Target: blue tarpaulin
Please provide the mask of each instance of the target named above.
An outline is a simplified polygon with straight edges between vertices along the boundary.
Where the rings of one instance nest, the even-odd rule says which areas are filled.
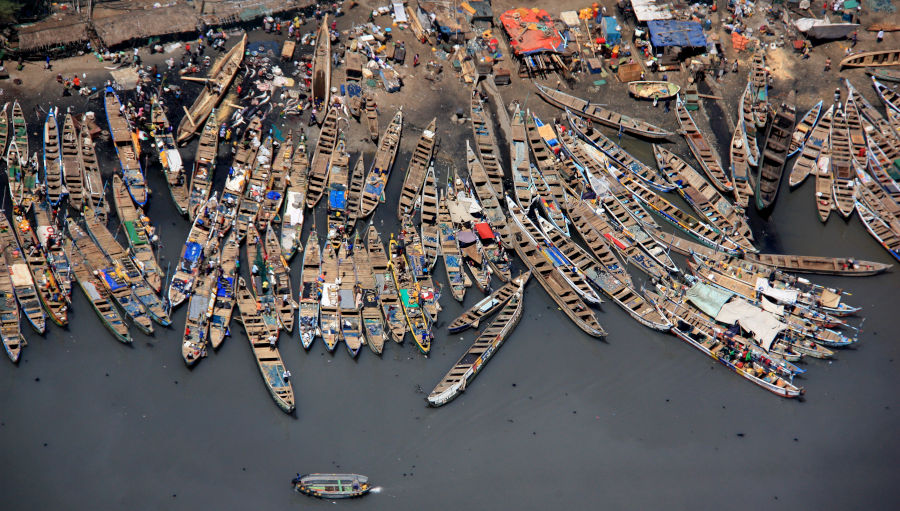
[[[277,200],[281,197],[281,193],[277,191],[270,191],[266,194],[266,198],[269,199],[273,200]]]
[[[186,248],[185,251],[184,259],[191,262],[196,262],[199,258],[202,252],[202,247],[199,243],[193,242],[187,242],[185,245]]]
[[[654,47],[706,47],[707,42],[700,23],[688,21],[666,20],[652,20],[647,22],[651,38],[651,42]]]
[[[226,298],[232,296],[233,282],[233,278],[229,277],[224,277],[219,279],[216,294],[219,297]]]
[[[337,209],[344,210],[346,205],[345,196],[345,192],[341,190],[333,190],[329,192],[329,207],[333,209]]]
[[[112,275],[116,272],[111,268],[104,270],[101,272],[108,286],[111,291],[115,291],[124,286],[124,284],[118,283]]]

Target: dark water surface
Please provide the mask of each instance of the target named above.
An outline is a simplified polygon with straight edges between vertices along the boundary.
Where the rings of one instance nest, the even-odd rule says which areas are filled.
[[[280,412],[266,392],[241,327],[233,322],[232,337],[193,370],[185,368],[179,350],[186,306],[176,310],[172,329],[159,328],[153,338],[134,332],[134,346],[119,345],[104,329],[79,290],[75,291],[69,328],[50,327],[44,338],[26,330],[29,343],[18,367],[0,362],[0,485],[4,509],[252,509],[327,508],[333,504],[292,493],[289,482],[296,472],[356,472],[368,475],[380,492],[342,505],[360,509],[554,509],[652,509],[661,508],[896,509],[898,495],[900,353],[895,326],[898,273],[863,279],[815,278],[821,282],[850,289],[867,319],[859,348],[841,351],[833,362],[806,361],[807,375],[797,381],[808,390],[803,401],[785,401],[752,385],[670,335],[653,332],[637,324],[613,304],[604,303],[598,316],[610,337],[604,342],[585,336],[560,312],[536,282],[529,283],[524,316],[511,338],[466,393],[440,410],[426,407],[424,397],[472,342],[476,332],[447,336],[445,326],[463,309],[447,296],[431,357],[422,357],[411,342],[387,345],[381,360],[366,349],[353,361],[342,347],[330,355],[318,339],[307,354],[296,336],[281,336],[281,353],[292,374],[298,409],[293,417]],[[783,188],[774,214],[753,224],[764,251],[842,256],[888,261],[888,254],[867,235],[857,218],[847,222],[834,215],[825,227],[816,218],[811,181],[792,193]],[[470,127],[449,126],[442,104],[429,111],[409,111],[388,202],[380,207],[375,220],[386,240],[395,223],[395,202],[411,147],[431,117],[438,114],[443,143],[438,156],[464,167],[464,139]],[[154,193],[149,213],[162,230],[164,266],[177,258],[189,224],[174,214],[162,176],[155,164],[148,173]],[[649,146],[626,141],[648,163]],[[217,189],[221,188],[229,158],[220,159]],[[482,297],[474,288],[467,293],[467,307]],[[293,264],[295,293],[298,286],[300,257]],[[188,165],[193,158],[193,146],[182,153]],[[444,282],[443,268],[437,265],[437,281]],[[365,129],[354,122],[354,138]],[[382,111],[382,129],[391,115]]]

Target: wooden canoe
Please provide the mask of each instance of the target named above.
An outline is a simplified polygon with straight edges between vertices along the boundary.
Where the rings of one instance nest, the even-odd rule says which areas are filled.
[[[366,248],[371,266],[376,280],[376,289],[379,299],[385,324],[392,339],[397,343],[402,343],[406,332],[407,326],[391,266],[379,233],[375,227],[370,224],[366,236]]]
[[[244,34],[239,42],[224,55],[210,68],[209,77],[203,89],[180,122],[177,129],[177,143],[183,145],[199,130],[203,128],[208,117],[226,94],[239,69],[245,53],[248,34]]]
[[[327,237],[337,250],[346,234],[347,189],[349,181],[349,155],[346,151],[346,146],[342,137],[338,143],[332,155],[326,189]]]
[[[238,270],[238,261],[240,254],[239,244],[234,233],[229,232],[220,247],[218,260],[213,273],[215,280],[215,286],[211,294],[212,298],[209,315],[209,340],[214,350],[218,349],[228,334],[235,301],[236,281]]]
[[[628,134],[651,139],[664,139],[672,134],[669,132],[646,122],[617,113],[602,107],[598,104],[591,103],[586,100],[534,83],[539,95],[549,103],[563,110],[570,110],[580,116]]]
[[[541,180],[546,188],[543,196],[563,207],[565,203],[565,183],[561,170],[563,166],[554,151],[561,151],[561,146],[552,127],[543,124],[537,116],[530,114],[525,121],[526,137],[535,159],[535,166],[530,169],[534,191],[535,200],[541,197],[539,188]]]
[[[747,141],[744,130],[743,123],[738,123],[732,136],[730,147],[730,166],[733,179],[735,200],[740,207],[744,208],[748,207],[750,198],[754,195],[754,188],[751,179]]]
[[[851,157],[854,163],[864,167],[867,163],[866,157],[867,149],[865,134],[862,124],[861,114],[852,98],[848,96],[848,98],[844,106],[844,118],[846,122],[851,148]]]
[[[12,132],[13,139],[16,143],[23,162],[28,159],[29,151],[29,147],[27,125],[23,110],[18,100],[14,100],[11,116]]]
[[[293,133],[292,130],[282,142],[279,150],[273,161],[261,205],[256,218],[256,225],[259,232],[265,232],[270,224],[277,218],[282,206],[288,182],[288,173],[292,164],[293,146]]]
[[[213,229],[217,212],[217,198],[211,197],[204,206],[197,211],[196,217],[181,249],[181,253],[167,292],[167,296],[170,306],[174,308],[182,303],[187,297],[190,292],[199,273],[208,239],[214,235]]]
[[[504,174],[500,160],[499,150],[493,127],[493,120],[488,111],[486,111],[479,92],[476,87],[472,92],[470,109],[473,134],[476,149],[494,193],[499,197],[504,194],[503,181]]]
[[[61,164],[63,179],[63,185],[68,198],[68,203],[79,212],[83,206],[83,176],[78,146],[78,135],[72,115],[67,113],[63,125],[61,143]]]
[[[366,121],[367,128],[371,139],[374,141],[378,141],[379,129],[379,124],[378,119],[377,106],[374,98],[374,94],[365,94],[364,97],[365,101]]]
[[[273,290],[276,297],[276,307],[278,311],[281,326],[288,334],[292,334],[294,323],[294,313],[297,308],[297,304],[293,297],[293,290],[290,273],[290,267],[281,254],[279,240],[270,223],[265,231],[264,247],[270,274],[274,276]]]
[[[361,305],[360,315],[362,322],[362,329],[366,344],[377,356],[382,354],[385,341],[388,335],[385,329],[383,314],[379,301],[377,280],[367,248],[361,241],[358,230],[354,237],[354,250],[353,255],[356,266],[356,273],[361,299]]]
[[[146,281],[141,270],[100,219],[89,210],[85,210],[83,216],[90,236],[103,252],[108,260],[108,265],[104,267],[117,274],[115,278],[121,278],[131,289],[132,295],[146,311],[152,320],[163,326],[170,325],[169,309],[157,295]]]
[[[293,412],[295,408],[294,394],[291,384],[285,377],[286,369],[282,361],[280,353],[276,344],[269,342],[272,337],[277,337],[277,328],[273,329],[266,323],[258,312],[256,306],[256,301],[243,278],[239,278],[237,289],[237,300],[244,328],[250,343],[251,349],[265,384],[270,394],[280,408],[287,413]]]
[[[11,140],[6,155],[8,183],[8,190],[14,206],[23,211],[28,211],[37,199],[38,183],[38,166],[35,161],[23,157],[18,148],[17,140]]]
[[[740,123],[743,128],[743,133],[745,145],[747,149],[748,161],[751,167],[757,167],[760,157],[758,143],[758,130],[756,120],[757,113],[754,110],[754,99],[749,80],[739,101],[739,109],[738,113],[741,118]]]
[[[792,165],[789,177],[789,184],[791,188],[797,187],[805,180],[808,175],[817,173],[817,161],[823,151],[827,146],[833,118],[834,106],[831,106],[819,119],[813,128],[806,142],[802,147],[799,155]]]
[[[338,253],[338,268],[340,279],[338,286],[340,295],[339,304],[339,310],[340,340],[343,341],[351,357],[356,358],[365,341],[362,329],[361,307],[362,299],[358,285],[356,265],[354,253],[349,247],[350,241],[345,238],[341,243]]]
[[[79,139],[79,152],[80,164],[83,172],[84,198],[84,205],[91,208],[99,217],[104,222],[108,213],[108,204],[105,198],[105,188],[99,163],[96,155],[93,141],[90,136],[89,128],[86,122],[82,122]]]
[[[880,81],[900,82],[900,71],[889,69],[881,68],[867,67],[865,71],[867,74]]]
[[[371,215],[377,206],[383,199],[386,186],[395,160],[402,134],[403,118],[402,107],[396,113],[381,138],[371,166],[366,176],[361,199],[360,218],[365,218]]]
[[[107,120],[110,128],[110,132],[118,158],[119,169],[122,173],[124,181],[132,198],[137,205],[142,207],[147,204],[149,196],[143,171],[139,161],[140,149],[137,139],[137,135],[124,113],[124,108],[115,92],[111,87],[107,87],[104,96],[104,101]]]
[[[234,227],[239,241],[243,240],[247,233],[250,225],[255,225],[256,220],[263,203],[270,179],[274,154],[272,137],[268,136],[265,141],[260,147],[253,165],[252,169],[248,175],[247,183],[234,220]]]
[[[60,202],[65,193],[64,182],[62,172],[61,149],[58,121],[56,114],[56,109],[50,109],[43,126],[43,153],[44,183],[47,199],[52,206],[57,206]]]
[[[26,219],[24,215],[14,210],[12,217],[13,231],[16,237],[38,293],[42,305],[52,321],[60,326],[68,325],[68,297],[60,283],[54,278],[50,265],[48,256],[41,245],[30,221]]]
[[[252,223],[248,227],[245,248],[246,259],[251,266],[251,274],[248,284],[258,305],[257,309],[263,320],[277,332],[283,329],[280,311],[283,296],[277,296],[275,292],[275,279],[273,279],[274,264],[267,259],[264,239]]]
[[[360,216],[362,193],[364,185],[365,173],[365,167],[363,155],[359,154],[356,162],[350,174],[349,185],[347,192],[346,231],[348,234],[353,232],[356,223]]]
[[[332,57],[330,27],[327,13],[323,18],[317,32],[315,46],[313,54],[312,81],[311,88],[312,98],[315,104],[326,107],[330,105],[331,73]]]
[[[720,231],[725,233],[742,246],[753,247],[753,234],[746,220],[743,210],[735,207],[706,181],[701,174],[674,153],[654,143],[653,148],[658,166],[664,175],[668,175],[671,181],[681,185],[678,189],[679,193],[696,212],[704,217],[715,227]]]
[[[398,247],[402,247],[402,253],[405,257],[407,271],[415,281],[416,293],[420,297],[419,304],[425,311],[432,323],[436,322],[438,313],[441,309],[439,302],[439,294],[435,288],[425,253],[424,245],[411,217],[407,216],[401,223]]]
[[[111,298],[122,313],[145,334],[150,335],[153,331],[152,321],[146,309],[130,286],[123,272],[118,271],[113,261],[105,255],[101,248],[73,218],[69,217],[67,221],[67,229],[69,236],[91,273],[102,286],[101,290]]]
[[[865,51],[853,53],[842,59],[839,67],[869,67],[892,66],[900,65],[900,49],[887,50]]]
[[[830,162],[831,156],[831,151],[830,132],[826,142],[826,147],[822,150],[816,162],[815,177],[815,197],[817,212],[820,219],[824,224],[826,222],[834,208],[833,185],[834,181]]]
[[[872,81],[877,93],[887,108],[900,112],[900,93],[882,84],[876,79],[873,76]]]
[[[394,280],[400,299],[400,303],[407,321],[408,328],[417,346],[422,353],[427,355],[430,351],[433,336],[431,323],[428,315],[424,310],[417,284],[410,267],[406,262],[405,251],[396,240],[392,237],[389,242],[390,267],[392,271]]]
[[[255,117],[250,122],[243,134],[242,138],[232,162],[218,206],[219,210],[218,219],[226,229],[234,225],[243,196],[256,161],[257,154],[261,146],[261,132],[262,122],[259,117]]]
[[[900,156],[900,148],[893,147],[899,145],[895,140],[898,136],[890,123],[852,84],[848,79],[844,79],[844,84],[848,92],[848,100],[852,100],[862,116],[864,121],[864,129],[867,133],[868,139],[873,137],[868,134],[872,128],[877,131],[881,138],[886,138],[890,140],[891,149],[896,151]],[[888,116],[892,113],[899,113],[895,110],[887,108]]]
[[[337,108],[330,108],[326,114],[311,161],[307,184],[307,207],[314,208],[321,198],[327,183],[332,155],[337,144],[339,132],[339,124],[342,119]]]
[[[58,223],[56,218],[52,218],[48,207],[45,203],[34,210],[34,217],[35,223],[33,227],[39,244],[46,258],[46,263],[50,270],[52,278],[62,292],[62,297],[65,302],[70,303],[73,283],[70,265],[63,249],[64,230]]]
[[[494,321],[478,336],[470,347],[431,392],[427,398],[429,404],[436,407],[444,405],[468,388],[475,376],[483,369],[487,362],[499,349],[504,342],[511,334],[521,318],[524,300],[524,281],[509,299]]]
[[[472,283],[467,278],[462,266],[462,255],[458,243],[447,204],[446,196],[442,193],[440,197],[436,225],[440,243],[440,253],[443,257],[445,271],[452,295],[458,302],[463,302],[467,287]]]
[[[558,201],[550,189],[547,182],[542,172],[534,172],[534,179],[536,198],[543,212],[550,220],[556,226],[568,235],[569,233],[569,220],[565,213],[566,198],[567,196],[565,190],[562,190],[562,198]]]
[[[829,161],[832,180],[832,188],[834,203],[837,209],[843,217],[848,218],[852,215],[855,201],[855,181],[856,175],[853,165],[852,145],[846,117],[842,109],[836,109],[830,139],[830,157]]]
[[[190,194],[188,178],[177,144],[171,130],[171,126],[167,117],[164,106],[156,94],[151,99],[151,133],[160,163],[165,176],[170,195],[180,215],[188,215]]]
[[[46,318],[36,286],[24,254],[11,225],[4,212],[0,210],[0,242],[5,260],[9,268],[15,295],[21,309],[31,325],[40,335],[46,331]]]
[[[7,112],[9,105],[6,101],[0,111],[0,154],[5,154],[10,135],[10,126],[9,115]]]
[[[508,221],[499,200],[490,183],[490,178],[481,162],[477,158],[468,141],[466,142],[466,150],[467,166],[471,183],[479,203],[484,220],[490,224],[492,230],[500,234],[500,240],[509,247],[509,231],[507,227]],[[501,270],[496,264],[499,258],[489,258],[499,273],[498,276],[504,281],[509,279],[508,269]]]
[[[865,169],[865,167],[858,165],[854,165],[854,169],[856,174],[857,184],[856,190],[859,194],[863,194],[864,200],[875,212],[889,221],[900,220],[900,203],[896,202],[888,191],[883,188]],[[882,206],[878,207],[871,204],[873,201],[877,201]],[[880,210],[883,208],[884,215]],[[900,229],[896,229],[899,234]]]
[[[780,105],[768,127],[761,155],[754,193],[757,210],[762,211],[769,210],[774,206],[782,179],[792,132],[794,127],[796,116],[796,110],[790,99]]]
[[[298,327],[301,343],[304,349],[309,349],[318,333],[319,327],[320,286],[319,277],[321,273],[321,250],[317,233],[313,228],[308,237],[301,267],[301,287],[299,295],[299,302]]]
[[[193,171],[191,177],[188,204],[188,216],[192,221],[195,217],[195,211],[209,199],[214,179],[219,140],[218,131],[219,131],[215,115],[215,109],[213,109],[208,117],[201,134],[194,160]]]
[[[301,135],[300,143],[294,152],[288,177],[288,186],[286,190],[284,205],[284,210],[281,215],[281,228],[280,232],[282,253],[286,260],[290,261],[296,252],[302,248],[301,238],[305,217],[308,172],[309,168],[305,137]]]
[[[457,333],[465,330],[471,328],[477,329],[482,321],[491,315],[506,303],[517,291],[521,287],[527,282],[531,275],[531,271],[525,271],[509,281],[486,297],[475,304],[455,319],[448,326],[449,333]]]
[[[327,350],[332,353],[340,340],[339,277],[337,252],[331,239],[326,239],[322,260],[322,275],[319,315],[319,329]]]
[[[868,170],[882,188],[894,201],[900,204],[900,185],[891,175],[888,171],[893,163],[879,148],[874,145],[871,137],[867,137],[868,151]]]
[[[821,99],[800,119],[793,130],[787,156],[789,158],[794,155],[802,149],[813,130],[817,122],[822,109],[823,102]]]
[[[681,89],[679,85],[670,82],[662,81],[632,81],[627,84],[629,93],[636,99],[653,99],[654,101],[670,98],[678,94]]]
[[[518,104],[511,119],[510,134],[510,151],[512,180],[517,204],[525,211],[529,211],[534,195],[534,185],[532,181],[531,169],[525,124],[525,113],[520,111]]]
[[[188,301],[188,306],[183,333],[181,347],[182,358],[187,366],[193,366],[202,358],[206,357],[208,353],[207,348],[209,344],[209,313],[212,306],[213,295],[216,284],[216,278],[213,273],[203,275],[197,279],[197,284],[193,290]]]
[[[429,269],[433,268],[440,252],[440,242],[438,232],[437,220],[438,210],[438,194],[434,166],[432,163],[427,171],[422,190],[420,213],[421,235],[422,242]]]
[[[726,173],[715,150],[709,143],[697,126],[680,97],[676,100],[676,111],[682,133],[685,138],[692,153],[715,188],[723,193],[732,191],[734,186]]]
[[[158,293],[161,289],[164,275],[157,261],[153,247],[153,240],[156,236],[155,228],[141,208],[135,206],[131,200],[124,184],[118,175],[113,175],[113,196],[115,208],[129,245],[129,252],[141,269],[148,284]]]
[[[13,363],[17,363],[20,357],[22,349],[27,343],[20,330],[20,323],[19,306],[17,302],[11,273],[4,254],[0,253],[0,337],[7,355]]]
[[[397,217],[402,220],[407,215],[412,213],[414,205],[424,183],[425,175],[433,157],[436,140],[436,118],[434,118],[424,130],[414,150],[410,160],[401,190],[401,195],[398,202]]]
[[[871,236],[891,254],[891,256],[900,261],[900,236],[892,229],[890,225],[880,218],[867,206],[860,202],[856,202],[856,209],[864,225]]]

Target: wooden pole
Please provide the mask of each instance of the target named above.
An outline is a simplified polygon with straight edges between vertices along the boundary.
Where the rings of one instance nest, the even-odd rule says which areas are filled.
[[[195,129],[196,127],[196,123],[192,120],[192,115],[188,109],[184,106],[183,107],[183,108],[186,114],[186,118]]]
[[[188,76],[182,76],[181,79],[183,80],[201,82],[208,82],[212,80],[209,78],[192,77]]]

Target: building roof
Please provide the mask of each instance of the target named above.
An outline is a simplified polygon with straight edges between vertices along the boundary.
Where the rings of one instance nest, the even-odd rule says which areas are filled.
[[[632,7],[636,18],[638,22],[645,23],[651,20],[666,20],[674,18],[673,12],[674,8],[671,2],[666,0],[631,0]]]
[[[534,8],[520,8],[506,11],[499,17],[509,37],[509,41],[514,53],[518,55],[528,55],[536,53],[547,52],[561,53],[565,50],[566,44],[559,32],[556,28],[552,19],[546,11]]]
[[[652,20],[647,23],[651,38],[651,42],[654,47],[705,47],[707,44],[705,35],[703,33],[702,27],[699,22],[668,20]]]
[[[51,46],[55,46],[81,42],[88,40],[86,20],[73,12],[58,12],[45,19],[35,23],[18,27],[19,41],[19,48],[24,51],[31,51]]]
[[[192,32],[196,30],[198,20],[196,11],[185,2],[173,3],[165,6],[153,7],[160,3],[129,2],[124,1],[99,4],[94,8],[93,25],[99,37],[107,47],[112,47],[131,40],[178,33]]]

